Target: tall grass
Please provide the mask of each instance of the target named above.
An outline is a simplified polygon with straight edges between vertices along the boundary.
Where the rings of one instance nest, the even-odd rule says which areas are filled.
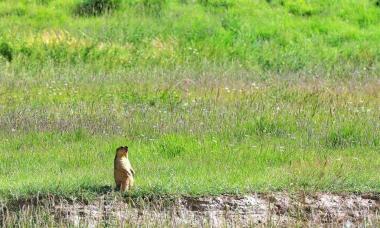
[[[74,11],[74,13],[78,16],[98,16],[106,13],[110,13],[115,10],[118,9],[121,1],[119,0],[87,0],[80,3],[78,4]]]
[[[378,30],[380,15],[378,8],[374,2],[369,0],[355,2],[347,0],[323,1],[250,1],[246,0],[232,1],[174,1],[154,0],[118,1],[110,0],[66,1],[58,0],[41,4],[37,1],[22,1],[10,4],[8,0],[0,3],[1,29],[1,42],[6,42],[12,48],[15,64],[29,64],[33,62],[41,64],[47,60],[62,64],[85,62],[112,68],[119,66],[131,69],[157,66],[172,69],[179,65],[185,65],[197,68],[206,62],[216,65],[235,65],[259,73],[271,72],[278,74],[298,73],[335,78],[353,78],[360,76],[378,77],[379,69],[380,34]],[[82,17],[72,13],[78,9],[85,14],[95,15],[95,17]],[[112,9],[112,13],[101,14]]]
[[[5,198],[22,197],[40,192],[66,195],[97,194],[98,187],[113,186],[112,165],[115,149],[121,145],[129,145],[132,164],[136,167],[136,192],[154,192],[158,194],[207,194],[278,190],[379,191],[378,156],[380,133],[379,116],[379,83],[338,84],[318,81],[294,82],[273,80],[263,81],[238,81],[229,74],[212,79],[213,73],[191,80],[184,76],[192,75],[191,71],[155,73],[155,77],[150,77],[151,69],[144,73],[134,73],[122,72],[96,75],[79,68],[57,68],[52,66],[36,72],[8,68],[1,84],[2,95],[0,99],[1,110],[0,121],[1,136],[0,159],[0,195]]]

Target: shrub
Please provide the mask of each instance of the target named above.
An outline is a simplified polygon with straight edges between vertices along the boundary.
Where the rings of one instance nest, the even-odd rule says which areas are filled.
[[[13,50],[8,43],[4,42],[3,41],[0,45],[0,56],[4,57],[7,61],[11,62],[13,58]]]
[[[85,0],[85,1],[78,4],[75,10],[75,14],[76,14],[80,16],[96,16],[111,12],[114,10],[118,9],[120,6],[121,0]]]

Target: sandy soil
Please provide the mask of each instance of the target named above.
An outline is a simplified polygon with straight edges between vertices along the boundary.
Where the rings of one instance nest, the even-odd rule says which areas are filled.
[[[170,200],[160,199],[141,200],[137,202],[131,201],[127,203],[115,198],[111,199],[105,195],[90,204],[62,202],[51,206],[51,213],[58,218],[74,225],[85,224],[89,226],[94,226],[102,224],[115,225],[156,225],[179,226],[210,226],[215,227],[226,226],[276,225],[287,226],[291,224],[312,225],[323,226],[329,224],[349,227],[359,225],[374,226],[380,225],[380,194],[343,194],[321,193],[306,194],[302,193],[293,194],[283,193],[259,193],[241,196],[235,196],[225,195],[209,197],[184,197]]]

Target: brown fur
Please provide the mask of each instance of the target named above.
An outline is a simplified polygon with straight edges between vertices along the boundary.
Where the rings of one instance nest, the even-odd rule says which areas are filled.
[[[114,175],[116,186],[122,192],[123,192],[130,189],[133,185],[134,181],[134,175],[135,173],[132,167],[128,158],[128,147],[124,146],[126,147],[119,147],[116,151],[116,153],[114,161]]]

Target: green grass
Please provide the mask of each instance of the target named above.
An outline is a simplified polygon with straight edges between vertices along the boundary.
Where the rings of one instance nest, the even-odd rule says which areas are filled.
[[[380,191],[380,108],[379,62],[380,50],[380,8],[372,1],[152,1],[121,1],[118,6],[98,14],[76,14],[76,8],[84,5],[83,1],[40,1],[0,1],[0,199],[22,198],[38,194],[53,194],[73,197],[90,194],[101,194],[113,184],[113,157],[117,146],[126,145],[130,146],[130,159],[137,172],[135,190],[130,194],[211,194],[282,190],[295,191]]]
[[[96,0],[17,1],[4,0],[0,4],[0,41],[11,48],[14,64],[42,64],[47,61],[52,61],[57,64],[77,63],[87,63],[109,69],[118,66],[129,69],[142,68],[157,66],[172,69],[182,65],[197,67],[211,64],[241,67],[257,73],[271,72],[278,74],[300,73],[308,75],[322,75],[327,78],[338,78],[375,77],[379,76],[380,36],[380,10],[375,1],[328,0],[314,1],[299,0],[271,1],[231,0],[193,1],[136,0],[130,1]],[[90,11],[88,15],[77,15],[78,8]],[[104,5],[94,17],[91,10],[97,10],[99,4]],[[1,47],[0,55],[9,60],[8,53],[4,54]]]
[[[160,81],[176,76],[169,73],[158,74],[151,79],[143,73],[130,75],[117,73],[102,77],[89,74],[77,76],[80,69],[60,69],[58,73],[46,68],[42,69],[43,74],[24,74],[8,68],[7,79],[0,85],[3,92],[0,101],[1,109],[0,192],[3,197],[10,198],[52,193],[62,195],[100,194],[104,186],[113,186],[113,157],[118,146],[127,144],[130,148],[130,158],[137,172],[135,194],[209,194],[283,190],[296,191],[379,191],[380,144],[379,107],[379,84],[359,83],[355,85],[319,84],[321,81],[295,82],[278,79],[249,83],[232,79],[234,83],[217,80],[208,75],[190,83],[179,78],[167,83]],[[193,72],[181,72],[181,77]]]

